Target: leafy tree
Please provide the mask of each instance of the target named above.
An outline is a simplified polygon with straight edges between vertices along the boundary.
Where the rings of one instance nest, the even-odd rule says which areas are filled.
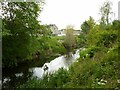
[[[66,36],[64,38],[64,45],[66,48],[68,52],[73,50],[75,48],[76,44],[76,39],[74,33],[74,31],[72,30],[74,30],[72,25],[68,25],[66,29]]]
[[[82,23],[84,24],[81,24],[81,27],[82,31],[80,35],[79,36],[79,43],[80,47],[86,47],[87,43],[86,44],[87,38],[86,36],[90,33],[89,32],[95,28],[96,24],[93,18],[90,16],[88,20]]]
[[[86,20],[84,23],[83,21],[83,24],[81,26],[82,32],[85,34],[87,34],[90,29],[90,27],[87,22]]]
[[[90,19],[82,23],[84,24],[81,24],[81,28],[83,33],[86,34],[88,34],[89,31],[94,28],[95,23],[93,18],[91,16],[88,18]]]
[[[38,22],[37,18],[41,9],[37,3],[33,2],[4,2],[2,3],[3,17],[3,50],[3,66],[10,66],[14,65],[23,60],[30,59],[33,53],[35,53],[38,47],[38,43],[36,38],[37,34],[37,32],[40,28],[39,21]]]
[[[115,30],[119,30],[120,28],[120,21],[118,20],[114,20],[112,23],[112,29]]]
[[[95,19],[94,21],[93,17],[90,16],[87,22],[90,28],[90,30],[94,28],[95,24]]]
[[[37,4],[34,2],[9,2],[7,3],[3,3],[2,7],[3,9],[3,24],[5,28],[4,30],[3,28],[3,33],[5,30],[9,30],[12,35],[13,33],[13,35],[25,33],[30,34],[34,34],[36,30],[40,29],[39,28],[39,25],[37,19],[40,9],[38,5],[39,4]]]
[[[83,32],[79,34],[81,35],[78,36],[78,47],[85,47],[86,45],[86,37]]]

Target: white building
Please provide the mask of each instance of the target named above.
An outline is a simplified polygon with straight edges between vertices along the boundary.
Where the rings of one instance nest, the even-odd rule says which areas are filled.
[[[58,36],[65,36],[65,29],[62,29],[58,31]]]
[[[58,28],[55,24],[51,24],[49,25],[48,25],[51,30],[53,35],[58,35]]]
[[[58,36],[65,36],[66,35],[66,31],[65,30],[67,29],[62,29],[58,31]],[[81,30],[80,32],[80,30],[75,30],[73,31],[74,35],[80,35]]]
[[[58,27],[54,24],[49,24],[51,25],[47,25],[50,30],[52,31],[52,35],[59,36],[65,36],[66,34],[66,29],[64,29],[58,30]],[[81,31],[82,30],[73,30],[74,35],[79,35]]]
[[[80,35],[80,32],[82,31],[78,30],[74,30],[74,35]]]

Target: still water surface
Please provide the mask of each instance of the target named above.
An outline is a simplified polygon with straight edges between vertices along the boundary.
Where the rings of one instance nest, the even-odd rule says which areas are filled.
[[[58,69],[64,67],[62,68],[68,69],[68,68],[76,59],[80,57],[79,54],[79,49],[78,51],[77,49],[75,54],[70,53],[70,56],[72,57],[66,57],[66,55],[55,58],[55,59],[48,63],[46,63],[41,67],[30,68],[29,71],[32,72],[33,72],[33,76],[36,77],[41,78],[45,75],[43,74],[47,72],[49,73],[53,73],[58,70]],[[45,72],[44,70],[45,65],[47,65],[48,68]]]
[[[26,64],[18,68],[13,68],[8,70],[4,70],[3,72],[2,83],[2,87],[5,88],[12,88],[16,86],[17,85],[23,84],[24,83],[32,77],[37,77],[38,79],[43,77],[44,76],[46,72],[51,73],[53,73],[58,70],[58,69],[63,67],[64,69],[68,69],[68,67],[80,57],[79,53],[79,49],[77,49],[75,53],[76,54],[70,53],[69,52],[70,56],[70,57],[65,56],[67,55],[60,56],[56,58],[51,61],[44,64],[43,66],[39,67],[28,67],[30,66]],[[48,68],[45,72],[44,70],[45,65],[47,65]]]

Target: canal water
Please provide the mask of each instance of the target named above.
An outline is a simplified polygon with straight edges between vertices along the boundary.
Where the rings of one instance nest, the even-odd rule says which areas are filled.
[[[45,63],[42,67],[38,67],[30,68],[29,71],[32,72],[33,72],[33,76],[38,78],[42,78],[45,74],[46,73],[53,73],[59,69],[60,68],[68,69],[68,68],[76,59],[80,57],[79,54],[79,49],[78,51],[77,49],[75,54],[70,53],[69,55],[71,56],[67,57],[66,55],[55,58],[55,59],[48,63]],[[45,72],[44,70],[45,66],[49,67],[48,68]]]
[[[16,86],[16,85],[20,85],[24,83],[30,79],[32,77],[37,77],[38,79],[43,77],[46,73],[53,73],[59,69],[60,68],[68,69],[68,67],[80,57],[79,52],[80,52],[78,48],[74,54],[71,51],[69,54],[69,58],[68,55],[63,55],[56,58],[50,61],[51,62],[43,63],[45,64],[41,66],[37,66],[31,67],[30,68],[29,63],[21,65],[19,67],[8,69],[10,70],[6,69],[6,71],[4,68],[2,75],[3,73],[2,82],[2,87],[5,88],[12,88]],[[47,70],[44,70],[45,66],[47,66]]]

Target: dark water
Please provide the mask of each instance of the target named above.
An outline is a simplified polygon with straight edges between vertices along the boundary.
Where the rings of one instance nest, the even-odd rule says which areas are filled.
[[[33,60],[31,61],[26,61],[22,63],[18,64],[18,66],[16,67],[6,68],[2,68],[2,88],[14,88],[14,87],[22,84],[29,80],[33,75],[33,74],[32,70],[30,73],[29,68],[36,67],[42,67],[43,65],[47,60],[43,60],[41,63],[41,60]]]
[[[76,50],[76,53],[74,54],[71,53],[71,57],[67,58],[66,55],[60,56],[56,58],[51,61],[46,63],[44,62],[42,63],[38,60],[30,61],[32,62],[28,61],[20,64],[16,67],[10,68],[3,68],[2,71],[2,88],[15,88],[13,87],[18,86],[24,83],[29,80],[29,79],[33,77],[42,78],[43,74],[45,74],[44,67],[46,64],[48,67],[48,73],[52,73],[62,67],[66,69],[68,69],[69,65],[71,65],[78,57],[79,59],[79,50]]]
[[[25,62],[23,63],[22,63],[16,67],[10,68],[3,68],[2,71],[2,88],[12,88],[16,86],[26,82],[32,75],[34,73],[30,72],[29,73],[29,68],[33,66],[29,64],[32,64],[29,62],[30,63],[26,62]]]

